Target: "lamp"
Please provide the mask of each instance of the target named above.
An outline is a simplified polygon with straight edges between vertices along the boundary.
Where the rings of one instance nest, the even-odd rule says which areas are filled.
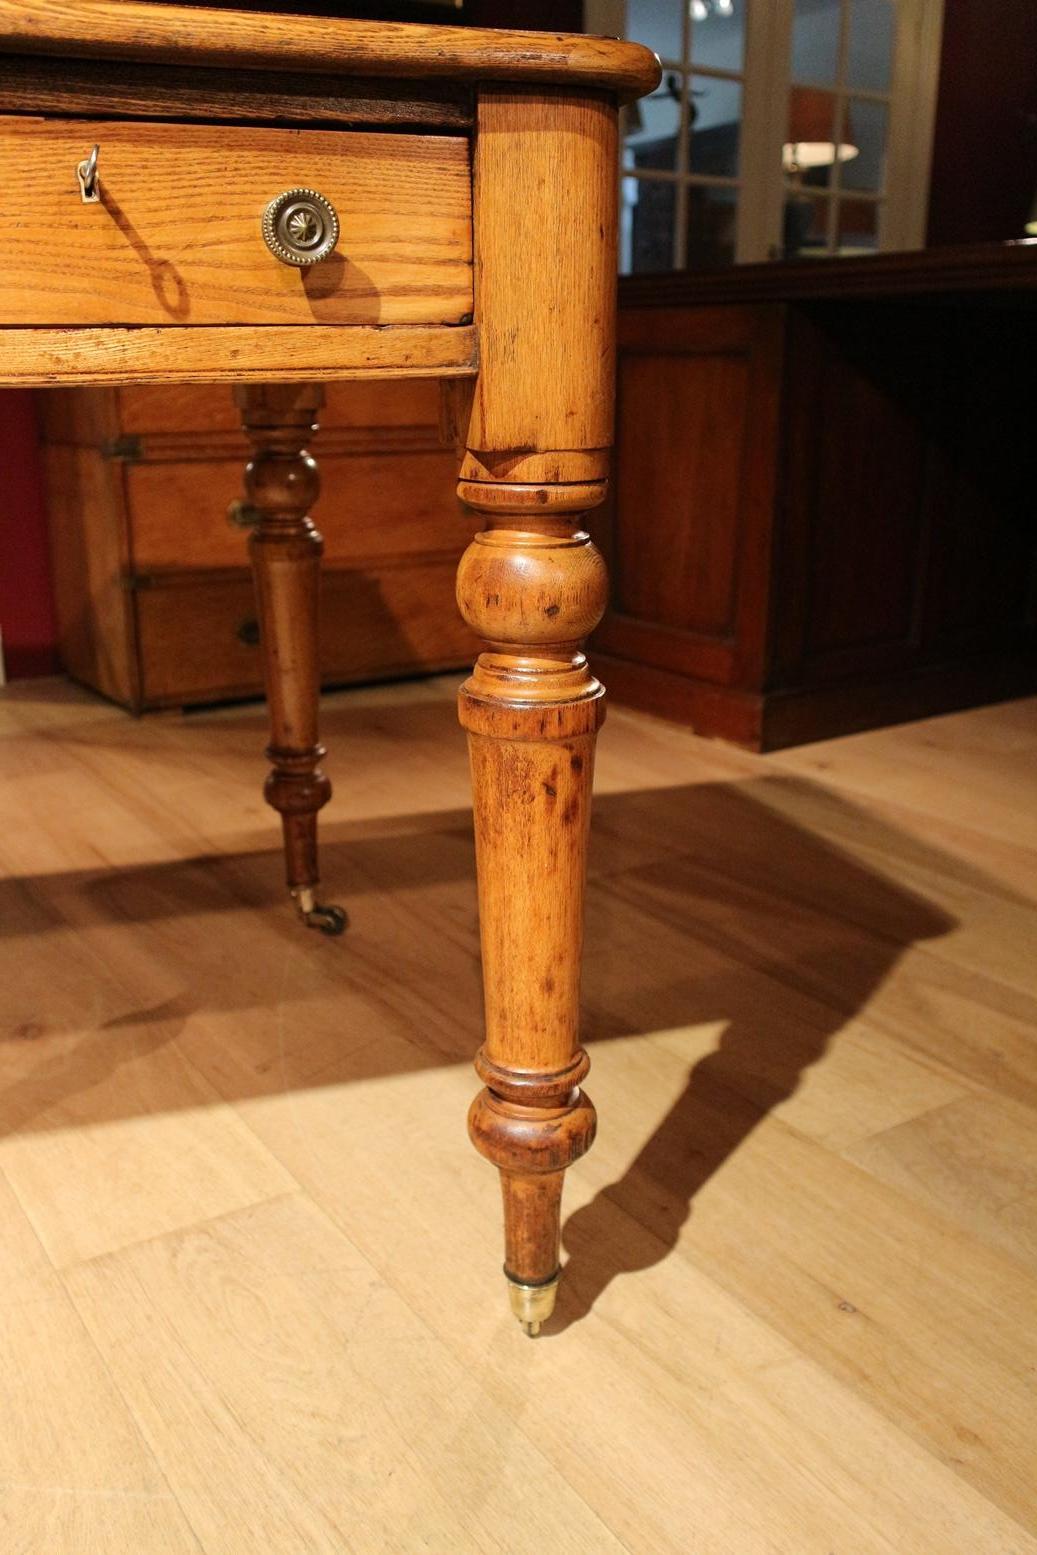
[[[815,88],[796,85],[791,88],[790,96],[788,141],[782,147],[783,166],[786,172],[795,174],[813,168],[849,161],[859,154],[859,149],[850,138],[851,132],[848,111],[844,116],[843,132],[846,138],[838,143],[833,142],[833,121],[834,99],[831,93]]]
[[[1028,218],[1024,226],[1024,230],[1028,236],[1037,236],[1037,193],[1035,193]]]

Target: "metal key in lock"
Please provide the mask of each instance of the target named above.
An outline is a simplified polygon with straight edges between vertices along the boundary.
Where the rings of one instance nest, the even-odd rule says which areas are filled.
[[[83,204],[100,203],[100,183],[98,167],[100,148],[99,144],[95,144],[89,156],[78,164],[76,170]]]

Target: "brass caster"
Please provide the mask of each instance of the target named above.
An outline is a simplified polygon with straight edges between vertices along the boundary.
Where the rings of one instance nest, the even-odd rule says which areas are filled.
[[[309,888],[300,888],[291,892],[301,918],[308,927],[314,928],[328,936],[340,936],[347,926],[348,920],[344,909],[335,905],[326,905],[316,902],[313,890]]]
[[[542,1324],[553,1314],[560,1277],[558,1273],[547,1281],[532,1285],[515,1281],[505,1270],[511,1309],[527,1336],[532,1338],[538,1336]]]

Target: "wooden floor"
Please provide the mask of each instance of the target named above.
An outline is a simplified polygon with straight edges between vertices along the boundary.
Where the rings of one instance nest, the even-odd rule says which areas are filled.
[[[756,759],[615,709],[602,736],[589,912],[586,1018],[600,1138],[568,1178],[562,1310],[534,1343],[507,1313],[500,1271],[498,1185],[464,1137],[479,1032],[477,942],[464,749],[446,680],[330,697],[324,719],[337,794],[325,815],[325,876],[353,923],[337,942],[297,928],[283,901],[273,822],[258,796],[264,721],[257,707],[139,721],[58,682],[15,685],[0,699],[0,1052],[0,1547],[5,1555],[374,1552],[740,1555],[1027,1555],[1037,1537],[1037,703],[1016,703]]]

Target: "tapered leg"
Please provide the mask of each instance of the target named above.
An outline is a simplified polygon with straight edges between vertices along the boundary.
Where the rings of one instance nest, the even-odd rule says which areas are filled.
[[[331,796],[331,785],[320,764],[326,752],[318,737],[319,665],[318,638],[319,576],[322,540],[307,514],[319,492],[319,469],[305,446],[317,429],[317,414],[325,396],[320,385],[241,385],[233,392],[255,452],[245,471],[245,495],[257,518],[249,543],[257,601],[271,733],[267,754],[273,765],[264,788],[265,798],[282,817],[288,889],[305,923],[331,934],[341,933],[347,920],[341,908],[317,904],[315,893],[318,882],[317,813]]]
[[[479,371],[467,409],[456,392],[450,406],[464,446],[459,495],[483,520],[483,530],[463,557],[457,581],[460,611],[487,646],[459,698],[461,720],[468,733],[474,792],[486,1031],[476,1066],[484,1085],[468,1119],[474,1144],[500,1171],[504,1203],[506,1272],[512,1309],[531,1335],[553,1309],[559,1271],[559,1218],[564,1172],[592,1144],[596,1114],[580,1087],[590,1065],[579,1041],[578,1018],[584,883],[595,740],[605,702],[581,649],[607,603],[605,569],[583,526],[584,515],[604,500],[613,427],[616,263],[617,121],[615,104],[595,92],[488,86],[478,88],[475,152],[475,315],[479,330]]]
[[[475,1067],[486,1086],[474,1103],[468,1120],[473,1143],[501,1172],[505,1227],[505,1268],[512,1308],[528,1333],[535,1334],[553,1307],[559,1272],[559,1216],[564,1169],[585,1152],[595,1136],[595,1109],[579,1087],[589,1067],[578,1033],[584,883],[596,730],[604,714],[603,689],[590,672],[579,645],[601,615],[607,598],[604,565],[580,524],[580,511],[601,496],[596,486],[493,487],[488,493],[476,483],[462,481],[461,494],[489,523],[463,557],[458,576],[458,600],[464,618],[489,645],[460,693],[460,717],[468,735],[473,780],[486,1033]]]

